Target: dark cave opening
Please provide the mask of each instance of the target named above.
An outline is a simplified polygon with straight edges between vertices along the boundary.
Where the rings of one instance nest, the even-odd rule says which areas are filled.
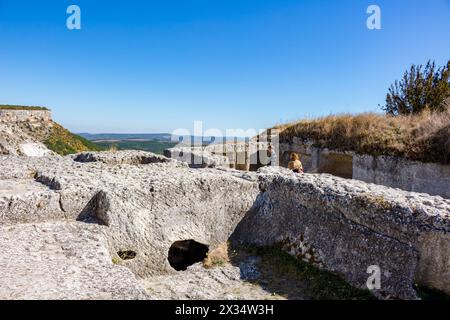
[[[137,254],[135,251],[129,250],[125,250],[127,251],[118,251],[117,253],[119,257],[123,260],[130,260],[135,258]]]
[[[190,265],[203,261],[206,257],[209,249],[207,245],[198,242],[193,240],[185,240],[181,241],[177,241],[173,243],[169,250],[168,256],[168,260],[170,264],[175,270],[179,271],[183,271],[187,269]]]

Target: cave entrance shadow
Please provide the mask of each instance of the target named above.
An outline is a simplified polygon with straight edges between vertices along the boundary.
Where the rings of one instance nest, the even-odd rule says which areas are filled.
[[[183,240],[174,242],[171,246],[168,253],[168,260],[172,268],[178,271],[185,271],[190,266],[205,259],[209,250],[208,246],[191,239],[189,240]]]
[[[235,243],[230,243],[228,250],[230,263],[240,269],[241,280],[258,286],[271,295],[274,300],[284,299],[291,300],[372,300],[376,299],[369,291],[352,287],[339,276],[330,272],[316,268],[308,263],[297,259],[291,256],[278,245],[270,247],[260,247]]]
[[[283,298],[289,300],[352,300],[356,299],[367,300],[375,299],[371,293],[365,290],[352,287],[338,275],[318,268],[309,263],[291,256],[283,247],[281,242],[265,247],[259,246],[252,240],[247,227],[251,222],[258,218],[258,211],[261,210],[260,206],[264,204],[263,192],[257,196],[252,207],[240,221],[228,239],[228,258],[231,264],[239,268],[241,279],[245,281],[259,286],[275,298]]]

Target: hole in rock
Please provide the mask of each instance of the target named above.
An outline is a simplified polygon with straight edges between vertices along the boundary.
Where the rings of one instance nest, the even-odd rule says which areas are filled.
[[[117,253],[119,257],[123,260],[130,260],[135,258],[137,254],[136,253],[135,251],[127,250],[125,251],[118,251]]]
[[[186,270],[188,266],[202,261],[206,258],[208,251],[208,246],[200,243],[193,240],[186,240],[182,241],[177,241],[173,243],[169,250],[168,256],[168,260],[170,264],[174,269],[178,271],[182,271]]]

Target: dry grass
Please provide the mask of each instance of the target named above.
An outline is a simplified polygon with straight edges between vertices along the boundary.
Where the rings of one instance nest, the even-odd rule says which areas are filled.
[[[445,164],[450,164],[450,105],[445,111],[441,113],[426,111],[419,115],[403,116],[391,116],[373,113],[332,115],[312,120],[302,120],[288,124],[276,126],[280,131],[280,142],[291,141],[293,137],[297,137],[305,141],[312,140],[315,146],[343,151],[354,151],[360,154],[399,156],[425,162],[439,162]]]
[[[111,144],[107,150],[107,151],[112,152],[117,152],[119,150],[116,144]]]
[[[229,257],[228,248],[228,243],[222,243],[217,246],[217,247],[207,254],[207,257],[203,262],[204,267],[207,268],[219,267],[224,265],[230,261]]]

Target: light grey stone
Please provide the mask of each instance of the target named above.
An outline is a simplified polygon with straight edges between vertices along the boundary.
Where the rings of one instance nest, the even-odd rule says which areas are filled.
[[[380,156],[381,157],[375,157],[367,155],[355,155],[353,158],[353,179],[361,180],[366,182],[379,184],[395,188],[399,188],[404,190],[437,195],[450,199],[450,166],[436,163],[423,163],[400,158]]]
[[[71,300],[75,299],[79,300],[92,299],[98,300],[123,299],[150,299],[143,287],[129,269],[113,264],[107,248],[107,239],[101,227],[77,222],[58,222],[56,223],[26,224],[0,227],[0,269],[1,273],[0,282],[0,299],[33,300],[31,299]]]
[[[200,147],[195,147],[191,148],[187,147],[177,147],[164,150],[164,155],[169,158],[175,159],[183,162],[188,164],[192,168],[207,168],[226,167],[230,167],[229,159],[225,156],[214,154]]]
[[[148,278],[143,280],[143,284],[153,298],[158,299],[206,300],[265,300],[274,298],[273,294],[265,290],[260,285],[249,283],[241,278],[241,268],[228,264],[219,268],[206,269],[200,264],[195,264],[186,271],[167,276],[157,276]]]
[[[417,298],[413,289],[414,281],[450,293],[449,258],[450,200],[327,175],[306,174],[299,175],[285,169],[269,167],[256,172],[245,172],[224,168],[193,169],[181,162],[144,152],[93,153],[64,157],[55,156],[37,157],[0,156],[0,243],[4,251],[1,257],[0,272],[10,274],[2,286],[1,297],[10,298],[94,299],[147,298],[132,280],[130,275],[150,284],[145,286],[151,297],[187,297],[192,287],[170,265],[167,258],[170,246],[176,241],[193,239],[212,248],[230,239],[260,246],[279,244],[294,257],[306,260],[317,266],[340,274],[355,286],[364,287],[368,277],[367,266],[379,265],[382,271],[382,290],[376,293],[381,297]],[[220,279],[222,275],[238,286],[247,278],[258,277],[250,264],[240,266],[240,279],[235,278],[237,270],[232,268],[207,271],[188,269],[187,279],[192,279],[196,290],[193,298],[220,297],[223,287],[212,284],[212,289],[201,294],[201,279]],[[48,270],[65,285],[58,291],[54,279],[37,269]],[[117,253],[122,251],[134,251],[136,257],[122,261]],[[74,277],[67,276],[65,266],[78,267]],[[121,292],[121,284],[113,285],[124,278],[129,290]],[[70,246],[69,255],[60,254],[60,248]],[[92,280],[102,273],[109,279]],[[37,285],[25,286],[35,277]],[[12,263],[7,262],[10,255],[15,255]],[[177,283],[184,283],[176,293]],[[245,298],[245,294],[231,297]],[[151,295],[153,284],[156,295]]]
[[[235,241],[261,246],[282,245],[286,251],[321,268],[337,272],[355,286],[364,288],[368,279],[367,268],[372,265],[378,265],[383,272],[382,288],[376,293],[384,297],[417,298],[412,286],[416,281],[450,293],[450,274],[450,201],[442,198],[392,189],[359,181],[343,179],[330,175],[296,174],[281,168],[262,168],[259,175],[261,192],[252,211],[242,220],[233,236]]]

